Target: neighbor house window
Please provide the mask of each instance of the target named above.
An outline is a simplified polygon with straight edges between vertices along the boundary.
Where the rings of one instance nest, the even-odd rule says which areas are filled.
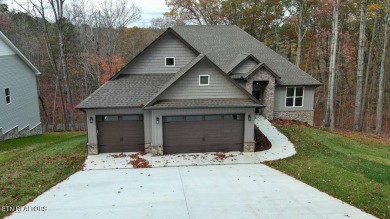
[[[165,57],[165,67],[175,67],[175,57]]]
[[[287,87],[286,90],[286,107],[301,107],[303,106],[304,88],[305,87]]]
[[[11,89],[7,88],[6,87],[5,92],[6,103],[9,104],[11,103],[11,97],[10,90]]]
[[[207,75],[200,75],[199,78],[199,85],[209,85],[209,77],[211,76]]]

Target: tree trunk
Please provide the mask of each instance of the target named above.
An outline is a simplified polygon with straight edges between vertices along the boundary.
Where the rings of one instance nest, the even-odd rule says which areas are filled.
[[[301,61],[301,51],[303,35],[302,31],[303,21],[303,4],[304,4],[302,0],[298,1],[298,6],[299,10],[298,17],[298,31],[297,48],[296,60],[296,64],[299,68]]]
[[[66,94],[67,104],[68,104],[66,108],[67,112],[69,116],[68,118],[69,120],[69,125],[68,129],[72,131],[76,130],[75,129],[74,120],[73,101],[71,91],[69,86],[69,82],[68,78],[66,58],[64,37],[63,22],[64,17],[63,16],[63,5],[65,0],[49,0],[49,2],[52,8],[53,12],[55,16],[55,20],[57,27],[59,40],[60,56],[61,69],[64,82],[64,90]]]
[[[367,60],[366,73],[364,81],[363,95],[362,100],[362,107],[360,119],[359,124],[360,122],[361,126],[363,125],[364,117],[365,117],[366,103],[367,98],[368,82],[371,69],[372,57],[373,50],[374,44],[375,39],[377,30],[379,25],[378,19],[375,18],[373,30],[371,37],[369,48],[368,56]]]
[[[364,56],[365,34],[366,25],[367,17],[366,19],[367,13],[367,0],[362,0],[361,7],[360,31],[359,34],[358,55],[357,68],[357,74],[356,91],[355,102],[354,121],[353,130],[356,131],[361,131],[362,126],[360,116],[361,118],[362,112],[361,114],[362,108],[362,100],[363,80],[364,60]]]
[[[335,127],[334,104],[335,83],[336,65],[337,45],[338,41],[338,25],[339,15],[338,17],[339,11],[338,13],[339,0],[336,0],[332,3],[334,4],[333,9],[332,35],[331,44],[331,52],[329,68],[330,75],[328,85],[327,103],[325,119],[325,126],[329,126],[332,131]]]
[[[52,67],[56,74],[57,81],[59,90],[60,92],[60,96],[63,114],[64,123],[65,127],[66,127],[68,123],[68,119],[66,107],[64,90],[61,84],[62,83],[58,83],[58,80],[60,76],[60,71],[58,67],[57,63],[54,58],[54,54],[51,42],[50,41],[49,32],[46,21],[46,17],[43,2],[42,0],[38,3],[40,3],[40,13],[42,17],[43,29],[46,48],[50,61]],[[55,95],[54,101],[53,99],[54,106],[55,106],[57,100]],[[54,118],[53,119],[53,126],[52,128],[54,132]],[[55,112],[55,107],[54,107],[52,112]],[[54,117],[54,113],[53,114]]]
[[[376,133],[380,133],[382,128],[382,113],[383,109],[384,91],[384,82],[385,66],[386,50],[388,42],[388,22],[389,17],[388,10],[390,7],[390,0],[387,0],[387,4],[386,8],[387,10],[385,18],[384,38],[381,62],[380,72],[379,79],[378,84],[379,82],[378,89],[378,100],[376,110]]]

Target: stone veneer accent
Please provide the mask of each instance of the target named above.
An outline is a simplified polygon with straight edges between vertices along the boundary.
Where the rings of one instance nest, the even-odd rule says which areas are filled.
[[[268,70],[264,69],[260,69],[255,72],[249,77],[248,78],[246,84],[246,90],[252,95],[253,81],[268,81],[268,84],[263,94],[263,99],[262,103],[266,106],[263,110],[262,115],[269,120],[272,120],[274,115],[273,112],[274,102],[275,82],[275,78]]]
[[[16,127],[3,134],[1,128],[0,131],[0,141],[16,138],[23,137],[31,136],[35,135],[42,134],[42,127],[40,124],[31,129],[30,131],[29,126],[28,126],[23,129],[19,131],[18,128],[19,127]]]
[[[98,146],[95,144],[87,144],[87,149],[88,155],[97,155],[98,153]]]
[[[150,153],[152,153],[152,155],[163,155],[163,146],[161,145],[157,145],[153,146],[150,146]]]
[[[314,112],[314,110],[304,110],[300,111],[284,111],[274,112],[274,118],[284,119],[289,120],[295,120],[308,123],[309,125],[313,126]]]
[[[243,152],[255,152],[255,143],[254,141],[252,142],[244,142],[244,148]]]
[[[148,153],[152,153],[152,150],[151,143],[145,143],[145,152]]]

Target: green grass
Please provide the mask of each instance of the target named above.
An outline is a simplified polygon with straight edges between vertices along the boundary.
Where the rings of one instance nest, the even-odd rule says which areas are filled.
[[[39,195],[68,177],[79,170],[85,159],[86,155],[85,149],[86,137],[85,132],[65,132],[61,133],[49,133],[30,137],[8,140],[0,143],[0,206],[21,206],[32,200]],[[4,212],[0,211],[0,218],[4,217],[10,212]]]
[[[270,166],[296,178],[318,189],[344,201],[380,218],[390,218],[390,142],[389,140],[366,136],[359,134],[340,132],[332,132],[303,126],[293,125],[277,125],[278,129],[288,137],[295,144],[297,151],[297,155],[287,159],[266,163]]]

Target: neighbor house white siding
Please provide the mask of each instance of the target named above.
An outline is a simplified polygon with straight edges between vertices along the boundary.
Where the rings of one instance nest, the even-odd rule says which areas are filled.
[[[27,127],[30,129],[34,128],[40,124],[40,115],[39,110],[36,77],[35,73],[16,55],[1,55],[0,58],[0,128],[3,134],[17,127],[19,131]],[[10,89],[11,103],[9,104],[6,103],[5,91],[6,87]],[[2,53],[4,54],[4,48]]]
[[[0,40],[0,56],[8,55],[12,55],[16,53],[1,39]]]

